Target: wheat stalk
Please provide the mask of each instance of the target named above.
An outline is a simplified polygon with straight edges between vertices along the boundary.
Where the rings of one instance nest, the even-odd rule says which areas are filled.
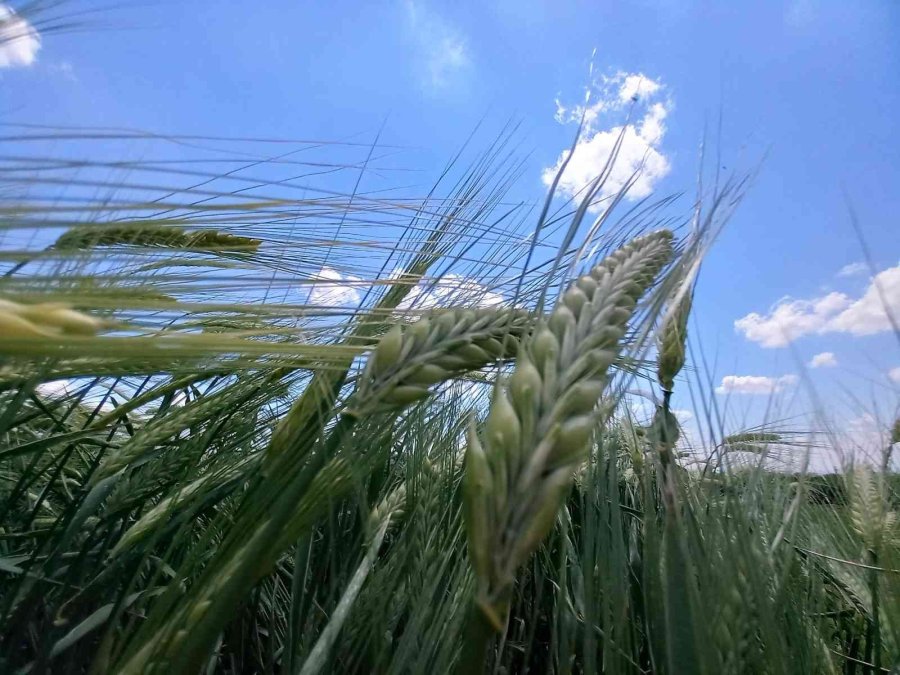
[[[496,387],[482,440],[470,424],[464,486],[467,532],[471,559],[478,583],[476,602],[492,626],[498,630],[502,627],[517,569],[537,547],[553,524],[561,501],[570,486],[575,468],[584,458],[598,416],[594,411],[607,383],[607,371],[617,355],[630,318],[638,301],[672,255],[672,235],[666,230],[636,239],[618,250],[573,283],[560,298],[546,323],[540,325],[526,347],[519,352],[514,373],[506,386]]]
[[[394,518],[403,514],[406,497],[406,487],[405,482],[393,490],[370,512],[369,519],[370,534],[366,554],[347,584],[340,600],[334,610],[328,623],[321,633],[300,671],[300,675],[317,675],[326,664],[331,650],[369,574],[375,565],[378,553]]]

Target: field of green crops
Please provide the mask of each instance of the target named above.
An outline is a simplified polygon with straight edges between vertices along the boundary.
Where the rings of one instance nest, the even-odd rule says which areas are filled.
[[[105,132],[55,137],[57,155],[35,153],[27,171],[5,159],[0,209],[0,672],[121,674],[272,673],[585,673],[630,674],[888,673],[900,668],[900,531],[896,480],[873,464],[826,477],[766,470],[769,452],[804,451],[801,434],[786,444],[786,431],[720,429],[691,329],[691,307],[701,262],[748,186],[738,177],[701,193],[693,206],[668,199],[623,207],[620,196],[607,199],[598,225],[586,212],[603,188],[603,174],[575,201],[551,200],[531,210],[504,200],[518,169],[512,138],[503,134],[479,155],[466,148],[425,196],[298,189],[251,164],[228,172],[189,162],[166,166],[86,159],[134,136]],[[689,442],[669,408],[671,396],[690,394],[710,436]],[[656,411],[642,420],[628,404],[638,388]],[[271,172],[323,171],[323,164],[284,162]],[[27,131],[14,143],[44,143],[37,132]],[[335,162],[328,171],[352,172],[359,164]]]

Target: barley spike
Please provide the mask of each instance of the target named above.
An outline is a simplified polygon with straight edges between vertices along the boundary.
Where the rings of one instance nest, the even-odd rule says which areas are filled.
[[[634,240],[610,255],[578,280],[561,296],[546,322],[542,322],[518,353],[515,371],[506,383],[497,385],[481,438],[470,429],[464,485],[464,499],[470,557],[478,583],[476,602],[489,622],[498,630],[506,614],[516,571],[535,550],[551,528],[577,468],[586,455],[591,434],[601,415],[595,409],[607,381],[607,371],[619,352],[628,321],[639,300],[672,255],[672,235],[664,230]]]

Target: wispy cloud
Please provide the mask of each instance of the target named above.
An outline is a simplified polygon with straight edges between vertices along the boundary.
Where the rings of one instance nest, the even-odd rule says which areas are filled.
[[[584,120],[582,134],[559,182],[559,191],[573,198],[599,175],[614,150],[620,135],[622,140],[614,166],[598,196],[602,198],[616,194],[630,181],[634,181],[627,195],[632,201],[652,194],[658,182],[670,172],[671,165],[661,146],[666,132],[666,120],[673,106],[672,100],[662,83],[643,74],[620,71],[611,76],[600,76],[588,90],[584,104],[569,107],[556,100],[556,118],[558,122],[576,124]],[[562,151],[554,165],[543,169],[542,178],[545,185],[550,185],[571,152],[567,149]],[[614,118],[623,116],[630,108],[635,119],[624,124],[614,124]],[[601,210],[599,204],[593,210]]]
[[[888,377],[894,382],[900,384],[900,367],[895,367],[888,371]]]
[[[78,82],[78,78],[75,72],[73,65],[67,61],[59,61],[61,62],[47,64],[46,69],[51,73],[71,82]]]
[[[843,266],[837,273],[837,277],[850,277],[859,276],[867,273],[870,268],[865,262],[854,262]]]
[[[466,40],[460,31],[446,20],[416,0],[405,0],[407,21],[418,55],[417,63],[422,67],[420,74],[425,85],[432,90],[442,89],[454,83],[473,65]]]
[[[0,2],[0,68],[23,66],[30,66],[36,59],[37,53],[41,46],[41,39],[37,30],[25,19],[19,15],[8,5]]]
[[[869,335],[892,330],[891,317],[900,321],[900,265],[883,271],[873,277],[862,296],[855,299],[843,293],[832,292],[820,297],[807,300],[782,299],[768,314],[751,313],[735,321],[735,328],[749,340],[768,348],[782,347],[805,335],[831,333],[843,333],[859,336]]]
[[[810,368],[833,367],[839,365],[834,353],[830,352],[823,352],[813,356],[809,364]]]
[[[766,395],[779,392],[786,388],[795,385],[798,379],[796,375],[785,375],[777,377],[746,375],[730,375],[724,376],[719,387],[715,391],[719,394],[739,394]]]

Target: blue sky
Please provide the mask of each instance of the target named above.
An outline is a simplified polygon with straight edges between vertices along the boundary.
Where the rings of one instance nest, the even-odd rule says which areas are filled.
[[[652,157],[638,190],[656,196],[694,189],[703,130],[726,170],[760,170],[752,188],[705,263],[697,298],[695,334],[700,335],[718,399],[736,420],[752,424],[769,414],[773,391],[786,403],[778,414],[796,414],[816,408],[807,391],[844,423],[869,432],[881,422],[865,419],[865,411],[893,420],[900,390],[900,349],[882,309],[882,297],[900,315],[900,143],[897,137],[900,102],[900,7],[897,3],[800,0],[789,2],[586,2],[514,0],[472,3],[409,1],[316,3],[280,0],[252,3],[217,0],[129,3],[88,17],[87,30],[27,37],[0,48],[0,121],[58,125],[124,127],[167,133],[257,137],[373,140],[381,128],[381,142],[405,147],[403,165],[418,170],[402,180],[426,187],[479,121],[498,131],[509,118],[522,121],[522,147],[531,152],[512,198],[539,201],[546,189],[542,177],[571,142],[576,127],[563,123],[591,88],[595,118],[575,155],[569,181],[575,186],[625,117],[624,96],[640,81],[640,97],[624,156]],[[873,259],[869,268],[848,214],[850,201]],[[69,2],[71,10],[99,5]]]

